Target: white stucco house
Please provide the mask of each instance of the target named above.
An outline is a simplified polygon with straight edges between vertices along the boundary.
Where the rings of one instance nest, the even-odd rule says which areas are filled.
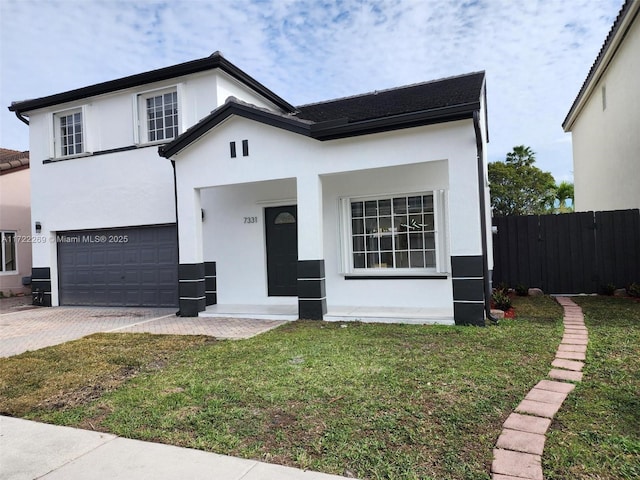
[[[640,0],[626,0],[563,123],[564,131],[572,133],[575,197],[574,202],[576,211],[594,211],[632,209],[640,208],[640,87]]]
[[[201,315],[457,323],[482,325],[489,305],[492,263],[486,154],[487,133],[484,71],[303,106],[290,104],[215,52],[209,57],[37,99],[15,102],[8,108],[29,125],[32,166],[33,284],[45,305],[139,305],[178,306],[181,316]]]
[[[29,293],[29,287],[22,280],[31,275],[31,245],[28,240],[31,234],[30,207],[30,186],[29,153],[0,148],[0,292],[6,296]]]

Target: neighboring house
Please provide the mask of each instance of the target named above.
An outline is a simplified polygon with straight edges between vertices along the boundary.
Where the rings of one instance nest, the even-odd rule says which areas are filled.
[[[640,87],[640,0],[626,0],[563,124],[564,131],[572,133],[575,194],[575,211],[595,211],[640,208]]]
[[[31,255],[30,198],[29,153],[0,148],[0,290],[5,296],[22,293],[29,293],[29,288],[23,284],[22,278],[31,275]]]
[[[43,237],[56,237],[56,242],[34,242],[34,289],[43,293],[47,305],[178,305],[180,316],[208,315],[327,319],[350,319],[484,324],[492,264],[485,146],[487,141],[485,75],[480,72],[304,106],[294,107],[215,52],[209,57],[46,97],[14,103],[9,108],[30,125],[34,222],[40,223]]]

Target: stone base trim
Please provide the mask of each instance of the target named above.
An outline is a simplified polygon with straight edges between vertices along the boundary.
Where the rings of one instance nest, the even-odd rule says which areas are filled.
[[[193,264],[178,264],[179,290],[179,315],[182,317],[197,317],[199,312],[204,311],[206,307],[205,280],[205,263],[195,263]]]
[[[216,262],[210,261],[208,262],[204,262],[205,276],[204,278],[205,282],[205,300],[206,306],[213,305],[217,304],[217,283]]]
[[[298,315],[299,319],[322,320],[327,312],[324,259],[316,260],[298,260],[297,270],[298,310]]]
[[[31,280],[32,300],[32,305],[50,307],[52,306],[51,285],[51,276],[50,267],[33,267],[32,270]]]
[[[456,325],[468,325],[485,326],[484,281],[483,260],[481,255],[470,255],[468,256],[451,256],[453,299],[454,320]]]

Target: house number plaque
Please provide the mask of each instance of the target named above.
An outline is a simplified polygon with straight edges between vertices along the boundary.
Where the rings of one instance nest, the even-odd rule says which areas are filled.
[[[256,223],[258,222],[258,218],[255,216],[250,216],[248,217],[242,217],[244,218],[244,222],[245,224]]]

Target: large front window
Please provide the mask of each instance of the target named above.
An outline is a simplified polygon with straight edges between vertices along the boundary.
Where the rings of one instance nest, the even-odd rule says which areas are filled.
[[[419,271],[438,269],[438,209],[433,192],[424,192],[419,194],[401,195],[373,198],[348,198],[348,207],[350,234],[350,262],[346,267],[353,272],[392,269],[406,271],[414,270]]]

